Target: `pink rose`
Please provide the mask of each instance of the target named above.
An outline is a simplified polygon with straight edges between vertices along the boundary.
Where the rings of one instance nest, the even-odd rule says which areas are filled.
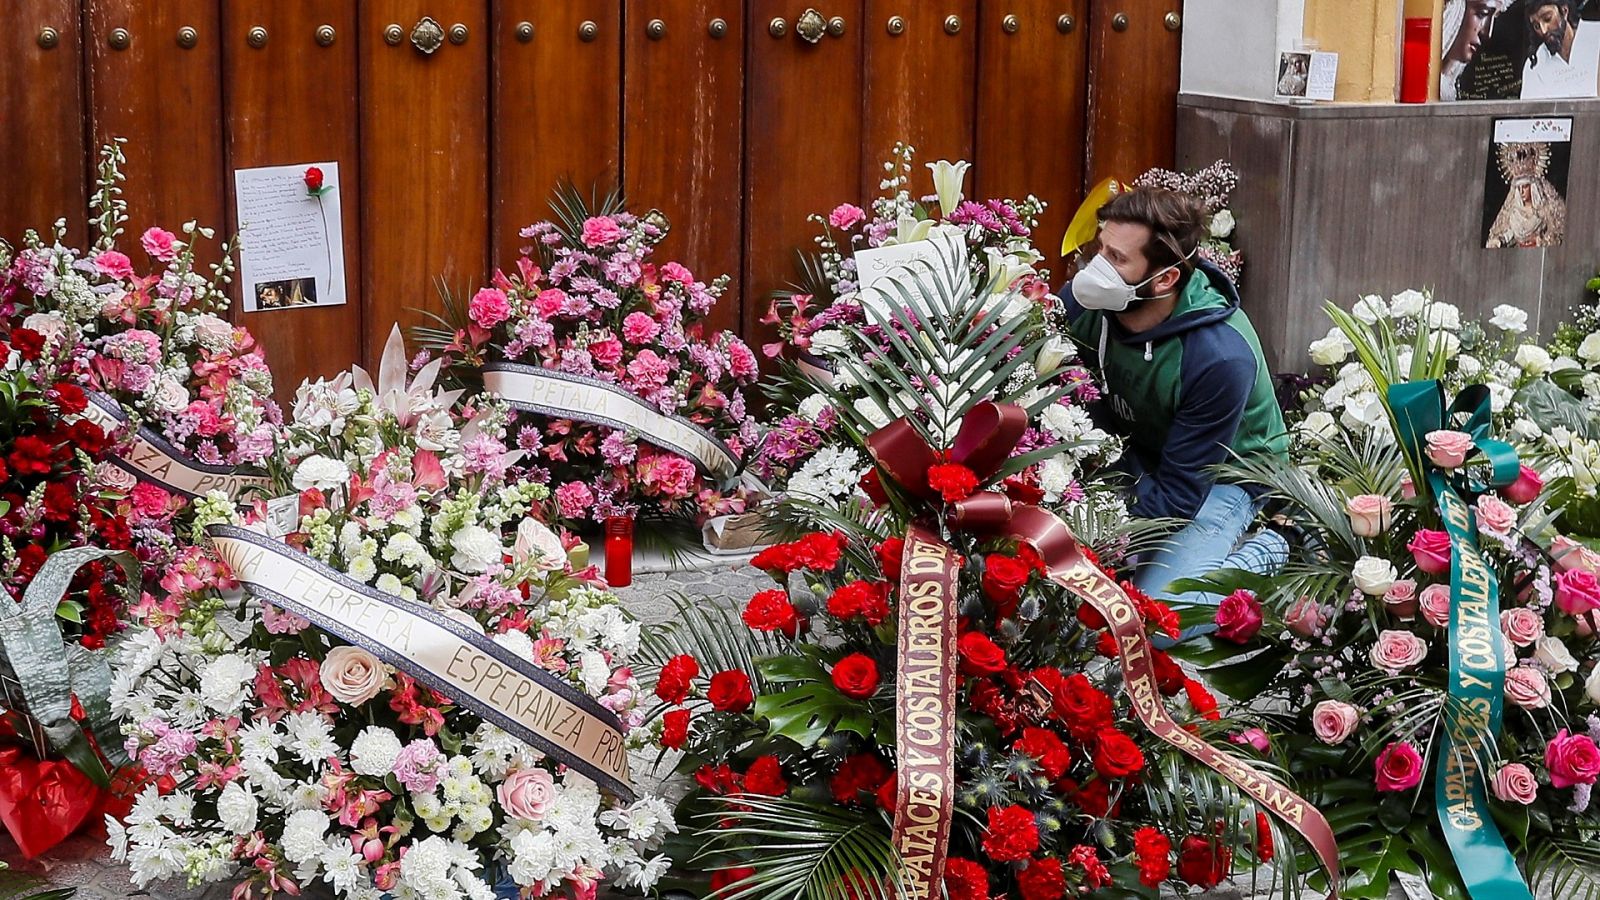
[[[1441,574],[1449,572],[1451,563],[1451,550],[1448,534],[1441,530],[1419,529],[1407,545],[1407,549],[1412,553],[1418,569],[1427,574]]]
[[[1526,709],[1540,709],[1548,707],[1551,699],[1551,689],[1547,678],[1543,672],[1537,669],[1525,666],[1520,666],[1508,670],[1505,674],[1504,693],[1507,700],[1514,705]]]
[[[848,230],[866,219],[866,215],[862,209],[849,203],[844,203],[834,208],[829,215],[829,225],[835,229]]]
[[[1312,713],[1312,723],[1314,732],[1319,740],[1326,744],[1335,745],[1342,743],[1354,733],[1360,722],[1361,714],[1357,708],[1347,703],[1335,700],[1323,700],[1317,704]]]
[[[1538,786],[1537,780],[1533,773],[1527,766],[1520,763],[1510,763],[1500,768],[1492,780],[1493,793],[1500,801],[1527,806],[1532,804],[1536,797]]]
[[[624,319],[622,328],[623,338],[630,343],[637,344],[647,343],[654,339],[660,332],[660,326],[653,318],[643,312],[632,312]]]
[[[1547,746],[1545,761],[1550,773],[1552,786],[1559,789],[1581,784],[1593,785],[1600,776],[1600,749],[1591,738],[1585,735],[1569,734],[1568,729],[1561,729]]]
[[[1267,734],[1260,728],[1250,728],[1238,734],[1230,736],[1230,740],[1237,744],[1250,746],[1259,752],[1267,752],[1270,748],[1270,740]]]
[[[1293,633],[1303,638],[1311,638],[1318,634],[1326,624],[1326,618],[1321,605],[1309,597],[1300,597],[1286,614],[1284,621],[1286,627]]]
[[[1426,455],[1435,465],[1445,469],[1454,469],[1463,465],[1466,457],[1473,449],[1473,440],[1471,436],[1462,432],[1450,430],[1437,430],[1427,434],[1426,439],[1427,444]]]
[[[141,244],[146,253],[161,262],[169,262],[176,258],[178,249],[181,245],[174,234],[158,227],[151,227],[144,232],[141,238]]]
[[[1383,596],[1385,607],[1388,611],[1402,621],[1410,621],[1415,618],[1419,604],[1416,581],[1409,579],[1404,579],[1395,582]]]
[[[372,699],[380,692],[387,677],[381,662],[370,652],[354,646],[340,646],[331,649],[320,665],[320,680],[324,688],[337,700],[351,706],[358,706]]]
[[[1404,791],[1415,787],[1423,778],[1423,763],[1420,753],[1409,741],[1390,743],[1380,754],[1375,763],[1376,776],[1375,780],[1377,791]]]
[[[497,798],[501,806],[510,817],[541,822],[556,797],[553,779],[548,771],[540,768],[514,770],[496,789]]]
[[[1419,664],[1427,656],[1428,646],[1423,639],[1408,631],[1398,630],[1385,630],[1380,633],[1370,653],[1370,660],[1374,667],[1392,676],[1396,676],[1403,670]]]
[[[1248,643],[1261,629],[1263,622],[1261,605],[1252,592],[1240,589],[1222,600],[1215,615],[1218,638],[1240,644]]]
[[[132,262],[125,254],[114,250],[104,250],[94,256],[94,265],[101,274],[118,279],[127,279],[132,277],[134,273]]]
[[[1580,570],[1595,574],[1600,574],[1600,554],[1582,544],[1563,535],[1556,537],[1552,543],[1550,552],[1558,571]]]
[[[565,305],[567,301],[567,295],[561,289],[550,288],[542,291],[535,297],[534,306],[539,315],[547,319],[557,315]]]
[[[1532,645],[1544,635],[1545,629],[1542,617],[1533,610],[1523,606],[1505,610],[1500,613],[1500,626],[1507,640],[1516,647],[1527,647]]]
[[[1501,535],[1508,535],[1517,522],[1517,513],[1513,507],[1491,494],[1482,494],[1476,502],[1476,509],[1478,525],[1481,530]]]
[[[622,237],[623,231],[612,217],[604,216],[587,218],[582,227],[582,240],[585,246],[592,249],[608,245],[614,243]]]
[[[605,366],[616,366],[621,360],[624,348],[621,341],[614,337],[607,337],[600,340],[592,341],[588,346],[588,350],[595,362]]]
[[[1426,587],[1422,590],[1419,604],[1422,616],[1429,624],[1439,628],[1448,628],[1451,611],[1451,594],[1448,585],[1434,584]]]
[[[1377,494],[1361,494],[1347,500],[1346,508],[1353,532],[1358,536],[1365,538],[1376,537],[1390,526],[1392,510],[1392,502],[1388,496]]]
[[[1575,617],[1600,608],[1600,583],[1592,573],[1580,570],[1569,570],[1555,576],[1555,590],[1554,594],[1556,605],[1563,611]]]
[[[574,480],[558,487],[554,493],[561,515],[568,518],[580,519],[589,517],[590,509],[595,501],[594,494],[586,484]]]
[[[486,288],[478,291],[469,302],[468,314],[473,322],[484,329],[491,329],[510,318],[510,308],[505,292],[495,288]]]
[[[1544,485],[1542,478],[1537,470],[1525,465],[1521,465],[1518,479],[1510,485],[1500,489],[1500,493],[1512,503],[1523,504],[1531,502],[1543,491]]]

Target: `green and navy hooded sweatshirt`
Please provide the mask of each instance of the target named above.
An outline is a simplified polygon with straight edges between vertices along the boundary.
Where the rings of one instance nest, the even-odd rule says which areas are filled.
[[[1287,432],[1260,344],[1232,282],[1216,268],[1202,262],[1189,278],[1171,317],[1145,332],[1133,333],[1123,328],[1115,314],[1086,310],[1073,301],[1069,285],[1063,293],[1073,335],[1083,345],[1088,361],[1102,368],[1106,392],[1099,415],[1110,429],[1127,437],[1128,449],[1120,466],[1135,478],[1130,510],[1140,517],[1194,519],[1215,481],[1211,467],[1238,456],[1287,453]]]

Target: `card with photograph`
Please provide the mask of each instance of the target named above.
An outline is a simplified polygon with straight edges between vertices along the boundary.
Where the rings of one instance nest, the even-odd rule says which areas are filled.
[[[331,162],[235,170],[237,214],[241,229],[240,274],[244,312],[341,305],[346,302],[346,293],[338,164]],[[321,173],[320,183],[315,189],[306,177],[312,167]]]
[[[1572,118],[1524,118],[1496,120],[1486,166],[1483,246],[1488,249],[1554,247],[1564,243],[1567,219],[1567,191],[1571,154]]]

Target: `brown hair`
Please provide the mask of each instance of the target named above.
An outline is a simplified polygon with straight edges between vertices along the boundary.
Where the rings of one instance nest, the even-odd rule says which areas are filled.
[[[1204,211],[1199,201],[1187,195],[1164,189],[1141,187],[1116,195],[1097,214],[1101,222],[1115,222],[1145,225],[1151,232],[1142,251],[1149,264],[1151,274],[1176,265],[1183,276],[1180,280],[1179,289],[1196,266],[1193,254],[1203,236]]]

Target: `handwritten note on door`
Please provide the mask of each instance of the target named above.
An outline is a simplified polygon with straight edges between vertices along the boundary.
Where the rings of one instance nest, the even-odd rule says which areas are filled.
[[[346,291],[338,165],[335,161],[235,170],[238,221],[241,227],[240,275],[246,312],[314,306],[343,305],[346,301]],[[312,165],[322,171],[322,191],[314,195],[307,186],[306,172]]]

